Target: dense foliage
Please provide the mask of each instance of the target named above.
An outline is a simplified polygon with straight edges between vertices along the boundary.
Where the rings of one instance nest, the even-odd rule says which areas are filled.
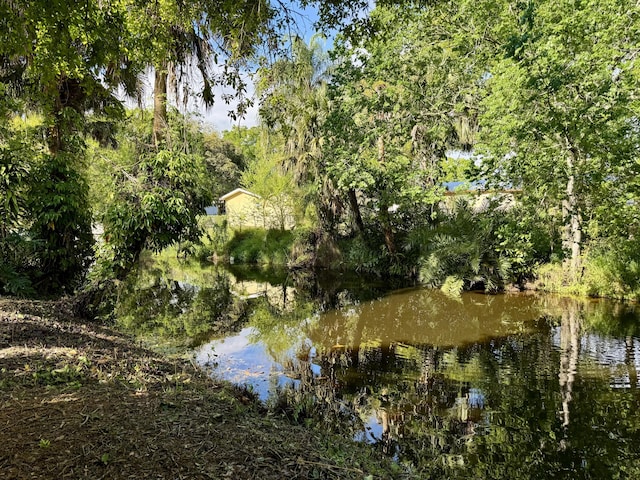
[[[145,248],[157,251],[176,242],[187,246],[199,241],[202,208],[238,185],[259,195],[263,209],[282,212],[281,230],[292,225],[301,230],[289,254],[291,265],[339,266],[389,275],[415,276],[434,286],[494,290],[533,279],[542,264],[546,287],[623,297],[637,297],[639,200],[638,6],[631,1],[588,3],[570,0],[426,2],[380,1],[373,9],[366,2],[300,1],[302,7],[319,7],[318,26],[329,27],[331,50],[326,52],[321,34],[307,40],[292,34],[296,9],[278,2],[159,1],[149,5],[127,0],[120,2],[59,3],[14,1],[0,5],[0,187],[2,195],[0,229],[0,288],[12,294],[69,290],[79,285],[93,261],[91,224],[105,228],[94,278],[125,278]],[[232,86],[240,104],[233,114],[242,116],[249,104],[246,72],[254,69],[262,124],[252,129],[237,128],[221,135],[206,131],[177,109],[188,109],[194,96],[211,106],[216,86]],[[153,76],[153,113],[126,112],[117,91],[140,100],[144,72]],[[457,193],[447,192],[450,181],[461,185]]]
[[[115,188],[93,205],[107,226],[114,263],[104,275],[123,276],[144,247],[161,248],[172,242],[194,236],[195,218],[212,190],[195,168],[187,138],[171,136],[169,98],[186,105],[194,92],[208,105],[214,103],[214,86],[233,86],[240,101],[237,113],[242,114],[247,103],[242,100],[246,89],[242,68],[263,43],[279,46],[280,30],[292,22],[291,12],[263,2],[162,1],[145,4],[133,1],[111,2],[92,1],[80,2],[18,1],[0,4],[0,99],[3,209],[7,214],[2,223],[0,288],[15,293],[27,293],[37,281],[38,293],[76,287],[91,262],[91,214],[84,161],[87,135],[96,138],[102,146],[117,146],[114,130],[124,118],[124,107],[116,92],[140,99],[142,95],[141,78],[147,67],[154,67],[154,101],[152,143],[143,134],[134,140],[135,148],[124,144],[117,154],[128,167],[119,172],[124,181],[113,182]],[[37,132],[25,139],[23,132],[7,126],[12,118],[35,114],[40,115]],[[210,190],[206,196],[182,189]],[[234,180],[238,172],[228,172],[228,183]],[[122,202],[103,202],[117,196]],[[188,88],[197,82],[201,89]],[[186,93],[179,96],[179,84]],[[224,94],[227,101],[234,95]]]
[[[546,272],[546,288],[630,298],[637,297],[638,179],[638,119],[637,6],[629,2],[581,3],[489,1],[485,2],[383,3],[333,41],[332,64],[327,67],[313,39],[305,51],[295,38],[292,59],[261,70],[264,124],[271,136],[296,147],[282,163],[293,162],[306,176],[316,206],[334,206],[318,212],[322,229],[341,241],[343,265],[385,274],[419,275],[427,283],[454,291],[463,288],[501,289],[512,283],[521,286],[538,275],[538,266],[552,262],[553,282]],[[461,183],[455,203],[445,199],[447,181]],[[304,163],[312,157],[313,169]]]

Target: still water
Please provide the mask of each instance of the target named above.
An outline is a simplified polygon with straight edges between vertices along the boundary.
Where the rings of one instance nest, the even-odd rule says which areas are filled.
[[[373,444],[419,478],[494,478],[498,479],[577,478],[640,478],[640,392],[637,379],[640,366],[640,319],[635,305],[522,294],[488,296],[471,292],[454,299],[439,291],[411,288],[383,293],[384,286],[362,287],[362,280],[350,284],[335,278],[324,284],[316,279],[267,279],[238,271],[225,277],[232,297],[250,305],[235,332],[223,335],[196,348],[197,362],[215,376],[247,385],[269,405],[301,421],[315,419],[344,434]],[[205,295],[206,287],[191,287],[194,297]]]

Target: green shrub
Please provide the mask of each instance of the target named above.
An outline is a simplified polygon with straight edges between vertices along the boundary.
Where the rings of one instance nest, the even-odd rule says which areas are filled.
[[[246,228],[246,229],[235,231],[226,246],[225,250],[227,255],[233,258],[234,263],[238,263],[272,265],[286,265],[288,261],[294,237],[293,232],[286,230],[268,230],[257,228]]]
[[[28,207],[32,222],[30,226],[30,237],[42,242],[42,247],[36,251],[38,258],[38,270],[34,274],[34,284],[39,284],[39,290],[43,292],[71,291],[81,284],[89,267],[93,261],[93,248],[94,240],[91,230],[92,219],[88,201],[88,186],[75,157],[68,153],[59,153],[43,159],[32,171],[33,181],[30,187]]]
[[[487,291],[498,291],[511,279],[510,263],[508,257],[501,251],[496,234],[496,225],[501,219],[493,212],[475,213],[465,202],[460,202],[454,212],[424,235],[423,255],[420,272],[420,281],[430,286],[449,289],[452,284],[459,288],[461,281],[464,289],[483,288]]]
[[[241,231],[235,231],[226,247],[226,251],[230,258],[235,263],[258,263],[260,252],[266,247],[265,243],[266,237],[266,231],[259,229],[246,229]]]
[[[226,216],[218,215],[216,216],[201,216],[198,221],[199,226],[203,233],[200,244],[196,246],[194,255],[199,261],[203,262],[210,259],[213,255],[223,255],[225,246],[228,241],[228,228]]]
[[[8,234],[5,238],[0,238],[0,293],[21,296],[31,296],[35,294],[32,282],[32,277],[37,268],[38,260],[36,252],[41,243],[30,239],[28,236],[16,233]]]
[[[585,264],[583,280],[587,293],[591,296],[598,296],[614,298],[640,300],[640,241],[632,239],[614,241],[610,240],[591,250],[587,257]]]
[[[17,296],[31,296],[35,294],[31,280],[28,275],[19,271],[12,265],[4,264],[0,264],[0,292]]]
[[[551,292],[584,296],[599,297],[633,300],[640,300],[640,241],[632,239],[607,239],[592,247],[583,258],[583,264],[582,275],[575,281],[571,281],[566,269],[561,263],[556,263],[543,265],[538,268],[536,285],[538,289]]]
[[[582,283],[574,283],[570,282],[568,272],[564,265],[560,262],[554,262],[540,265],[536,270],[536,279],[534,284],[536,289],[543,291],[571,295],[587,296],[588,294]]]
[[[416,231],[409,236],[410,245],[419,244],[421,250],[420,281],[433,287],[444,287],[448,290],[459,288],[461,280],[464,289],[483,288],[487,291],[499,291],[509,284],[521,285],[534,277],[537,264],[549,258],[551,241],[546,230],[538,227],[537,219],[524,207],[520,206],[505,210],[499,200],[489,204],[488,208],[476,212],[466,200],[459,200],[452,212],[443,215],[435,225]]]
[[[343,267],[348,270],[353,270],[359,272],[377,274],[379,275],[388,270],[388,260],[382,240],[379,242],[372,240],[373,236],[368,236],[369,240],[363,235],[358,235],[352,238],[342,239],[339,243],[340,249],[343,253]]]
[[[441,289],[447,295],[455,297],[460,295],[463,290],[464,286],[464,280],[455,276],[448,276],[442,284]]]
[[[83,172],[81,148],[75,153],[59,152],[55,155],[47,155],[39,142],[42,132],[26,127],[24,136],[14,131],[0,131],[0,292],[19,295],[34,295],[34,285],[40,294],[57,293],[71,291],[80,284],[92,260],[91,214],[87,200],[88,189]],[[6,128],[6,118],[0,129]]]

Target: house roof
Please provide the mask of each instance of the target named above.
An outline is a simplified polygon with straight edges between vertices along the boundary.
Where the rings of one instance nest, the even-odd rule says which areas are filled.
[[[219,198],[220,201],[225,201],[237,195],[242,193],[243,194],[249,195],[258,198],[260,198],[260,196],[249,191],[241,188],[237,188],[227,193]]]

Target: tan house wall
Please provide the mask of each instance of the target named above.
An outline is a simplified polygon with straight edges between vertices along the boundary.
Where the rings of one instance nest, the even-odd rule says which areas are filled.
[[[225,199],[225,206],[228,223],[233,226],[258,227],[263,227],[263,222],[257,212],[260,210],[259,199],[253,196],[240,192],[231,198]]]
[[[254,227],[272,229],[280,228],[284,215],[284,229],[292,229],[295,225],[294,217],[292,211],[286,207],[281,207],[285,203],[280,203],[280,209],[273,208],[259,197],[243,190],[239,190],[226,198],[228,194],[223,196],[228,224],[233,227]]]

